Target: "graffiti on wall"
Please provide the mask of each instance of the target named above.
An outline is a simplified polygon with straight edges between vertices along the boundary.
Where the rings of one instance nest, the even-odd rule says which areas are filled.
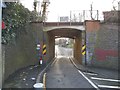
[[[95,51],[96,59],[102,61],[106,60],[106,56],[118,57],[118,51],[116,50],[117,51],[113,50],[109,50],[99,49],[95,49]]]

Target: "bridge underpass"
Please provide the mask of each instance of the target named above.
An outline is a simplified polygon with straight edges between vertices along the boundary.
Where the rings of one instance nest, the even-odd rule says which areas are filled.
[[[57,37],[55,40],[55,57],[64,57],[62,56],[67,57],[73,57],[73,47],[74,39],[69,38],[61,37],[58,38],[58,35]]]
[[[46,45],[47,45],[47,53],[46,56],[43,57],[43,60],[46,61],[49,59],[49,60],[52,60],[55,57],[55,54],[54,55],[55,51],[54,51],[55,49],[54,49],[55,48],[55,39],[57,35],[57,37],[68,37],[68,38],[73,38],[75,42],[77,42],[78,39],[78,42],[81,40],[82,35],[81,35],[84,30],[83,30],[83,28],[82,29],[80,25],[77,26],[66,26],[64,25],[64,26],[56,26],[54,27],[54,26],[51,26],[51,27],[45,27],[46,29],[44,30],[44,34],[46,39]],[[43,33],[42,33],[42,28],[41,27],[42,25],[40,26],[40,23],[32,23],[31,27],[32,27],[31,30],[28,31],[31,31],[32,30],[33,31],[33,35],[35,35],[35,36],[40,36],[38,38],[39,39],[41,45],[42,44],[42,40],[43,40],[42,35]],[[31,63],[33,64],[33,62],[32,61],[37,62],[38,60],[36,60],[36,58],[32,60],[28,59],[29,61],[28,61],[29,63],[28,63],[28,65],[31,65]],[[81,45],[81,43],[78,44],[78,43],[74,43],[74,51],[75,51],[76,48],[78,50],[79,48],[76,47],[79,47],[79,44]],[[14,66],[13,68],[10,67],[10,68],[7,69],[10,69],[10,70],[6,70],[7,73],[8,71],[10,72],[10,70],[14,71],[14,67],[18,69],[18,68],[20,68],[20,67],[16,67],[14,65],[11,65]],[[16,65],[16,62],[21,61],[21,60],[27,61],[27,59],[16,60],[16,59],[14,59],[15,61],[14,61]],[[70,32],[75,33],[76,32],[76,34],[78,34],[78,36],[76,35],[75,37],[74,34],[73,35],[70,35]],[[32,40],[30,39],[30,42],[33,40],[34,41],[36,40],[36,37],[33,38]],[[76,52],[74,52],[74,57],[77,56],[75,53],[77,53],[78,54],[77,51]],[[61,67],[62,67],[61,61],[58,62],[58,64],[60,63]],[[92,24],[94,26],[94,28],[97,28],[95,27],[96,26],[96,24]],[[13,60],[13,59],[7,60],[10,61],[12,63],[14,62],[10,60]],[[61,33],[61,35],[58,34],[55,34],[55,31],[56,33]],[[26,65],[27,63],[23,63],[24,66],[26,65],[26,66],[28,66]],[[65,30],[68,30],[67,33],[65,33]],[[90,29],[92,29],[90,27],[86,27]],[[35,46],[33,50],[35,50],[36,47]],[[72,70],[68,66],[68,69]],[[62,32],[57,32],[58,30]],[[33,55],[36,55],[36,54],[33,54],[33,51],[32,52]],[[34,42],[35,45],[37,44]],[[68,59],[66,58],[67,60],[66,61],[68,61]],[[63,31],[65,34],[63,34]],[[25,38],[23,39],[25,41]],[[26,45],[29,45],[25,43]],[[28,56],[31,56],[31,55],[28,55]],[[79,59],[79,62],[80,62],[80,59]],[[7,68],[9,64],[7,65]],[[78,52],[80,52],[81,50],[79,51]],[[90,24],[89,26],[91,26]],[[81,55],[81,53],[79,55]],[[31,61],[30,63],[29,61]],[[21,66],[22,68],[23,66]],[[9,75],[8,73],[7,75]],[[108,74],[107,76],[109,76]],[[30,35],[31,38],[31,35]],[[32,45],[33,43],[31,44]],[[31,53],[29,50],[30,53]],[[78,57],[75,57],[78,58]],[[87,31],[87,29],[86,30]],[[97,30],[95,29],[95,30]],[[72,30],[70,31],[70,30]],[[79,32],[77,33],[77,32]],[[48,42],[48,41],[50,41]],[[96,61],[97,62],[97,60]],[[118,75],[116,74],[116,75]],[[74,32],[73,32],[74,31]],[[78,33],[79,33],[79,34]],[[22,43],[21,43],[22,44]],[[81,48],[80,48],[81,49]],[[24,50],[25,51],[25,50]],[[11,54],[10,54],[11,55]],[[12,56],[13,57],[13,56]],[[104,63],[104,62],[103,63]],[[56,68],[56,67],[55,68]],[[99,71],[98,71],[99,72]],[[112,75],[111,76],[112,76]]]
[[[75,59],[77,59],[80,64],[82,64],[82,56],[81,52],[82,46],[82,30],[80,30],[73,28],[57,28],[49,31],[47,31],[48,39],[48,45],[49,51],[48,49],[49,53],[49,57],[52,58],[56,57],[55,56],[55,39],[59,37],[63,37],[70,38],[74,40],[73,47],[73,55]]]
[[[47,73],[46,80],[46,88],[83,88],[85,83],[87,89],[88,88],[94,88],[82,77],[83,76],[79,74],[77,70],[71,62],[69,58],[67,58],[72,56],[66,56],[69,54],[64,54],[66,55],[60,55],[63,57],[59,57],[59,56],[55,59],[55,63],[51,65],[50,69],[45,73]],[[83,40],[82,36],[83,30],[78,29],[74,28],[62,28],[64,27],[60,28],[61,27],[57,28],[54,29],[50,30],[49,30],[46,32],[48,36],[48,43],[49,41],[48,45],[50,57],[53,58],[56,56],[55,53],[55,39],[58,38],[62,37],[67,38],[73,39],[73,57],[80,63],[78,64],[82,64],[82,52],[81,54],[82,46],[82,38]],[[62,47],[58,47],[58,50],[60,50],[62,54],[63,53],[68,53],[70,52],[65,50],[69,50]],[[85,82],[84,84],[81,82]]]

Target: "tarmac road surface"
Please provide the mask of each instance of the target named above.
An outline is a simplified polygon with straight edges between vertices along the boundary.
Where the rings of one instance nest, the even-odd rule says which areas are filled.
[[[65,57],[59,57],[61,58],[57,58],[55,63],[53,64],[52,65],[50,69],[48,70],[46,80],[46,87],[49,88],[94,88],[80,73],[73,65],[70,61],[70,59]]]

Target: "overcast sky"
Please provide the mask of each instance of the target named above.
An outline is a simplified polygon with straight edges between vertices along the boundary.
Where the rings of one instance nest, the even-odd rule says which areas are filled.
[[[72,10],[90,10],[90,4],[93,3],[93,10],[106,11],[114,10],[113,9],[113,5],[116,6],[116,10],[118,8],[117,5],[118,2],[116,1],[120,1],[120,0],[114,0],[114,4],[113,2],[112,4],[113,0],[50,0],[50,5],[48,7],[48,12],[49,10],[48,17],[48,21],[56,21],[59,16],[65,16],[69,15],[71,9]],[[29,10],[33,10],[33,1],[35,0],[20,0],[23,4],[25,7],[29,8]],[[41,2],[43,1],[41,0],[36,0]]]

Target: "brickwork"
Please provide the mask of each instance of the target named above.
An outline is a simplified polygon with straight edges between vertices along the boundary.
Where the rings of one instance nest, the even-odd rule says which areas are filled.
[[[27,28],[26,33],[22,33],[19,37],[17,37],[15,44],[4,45],[3,51],[4,51],[6,52],[2,54],[5,54],[4,58],[5,62],[5,70],[4,68],[5,72],[4,70],[5,74],[5,79],[9,77],[8,76],[15,72],[17,70],[21,68],[26,67],[30,65],[38,64],[39,63],[37,55],[39,54],[36,51],[36,40],[37,34],[40,34],[42,29],[40,24],[38,25],[30,24]],[[39,35],[39,41],[41,41],[42,36]]]
[[[88,20],[86,21],[85,22],[86,36],[86,55],[87,65],[91,65],[91,63],[93,56],[95,46],[96,42],[97,32],[99,30],[100,26],[99,22],[100,23],[98,20],[92,21],[94,20]]]
[[[95,21],[86,21],[86,36],[87,54],[86,52],[87,56],[87,61],[88,65],[99,67],[114,69],[118,69],[118,24],[116,23],[109,23],[111,22],[107,23],[99,24],[99,22]]]
[[[100,26],[99,22],[101,21],[98,20],[89,20],[85,21],[86,26],[85,24],[87,32],[94,32],[99,30]]]
[[[119,22],[120,24],[120,18],[119,17],[120,11],[105,11],[104,13],[103,11],[104,17],[104,22],[109,23],[118,23]]]
[[[100,29],[97,34],[97,39],[95,48],[94,57],[91,63],[92,63],[92,65],[99,67],[109,68],[114,69],[118,69],[118,24],[102,24]]]

